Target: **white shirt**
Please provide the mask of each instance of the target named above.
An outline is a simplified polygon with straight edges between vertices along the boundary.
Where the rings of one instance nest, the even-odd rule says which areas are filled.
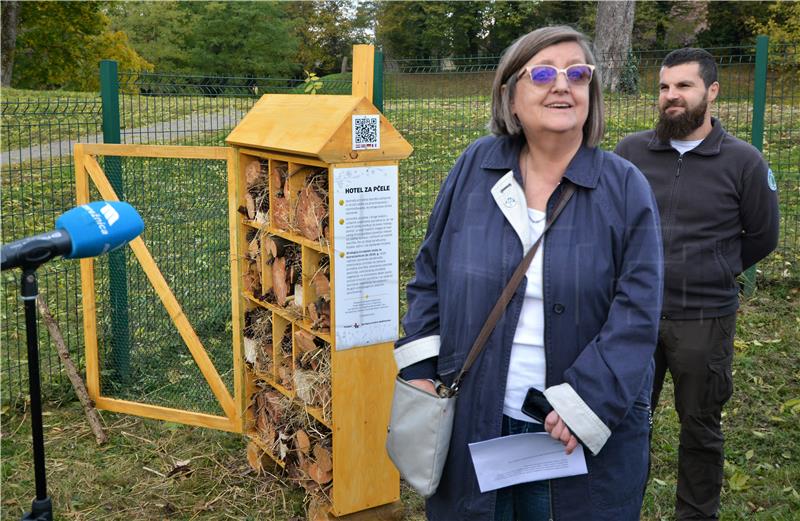
[[[544,346],[543,266],[545,241],[543,240],[526,272],[527,282],[523,304],[513,340],[504,401],[504,414],[519,420],[536,423],[536,421],[521,412],[521,407],[528,389],[532,386],[544,391],[546,364]],[[529,225],[530,235],[534,240],[542,234],[545,224],[545,212],[528,208]]]
[[[687,152],[692,150],[698,146],[703,140],[694,140],[688,141],[671,139],[670,142],[671,146],[678,151],[681,156]]]

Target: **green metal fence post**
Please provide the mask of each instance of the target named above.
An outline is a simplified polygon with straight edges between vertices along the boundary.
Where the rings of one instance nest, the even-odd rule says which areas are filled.
[[[109,290],[111,321],[111,352],[110,361],[115,373],[116,383],[123,384],[128,379],[130,368],[130,332],[129,327],[126,249],[122,249],[109,254]],[[121,143],[120,132],[119,90],[118,66],[116,61],[102,60],[100,64],[100,82],[102,106],[103,136],[104,143],[112,143],[117,144]],[[104,163],[106,175],[120,200],[124,200],[124,189],[120,157],[106,157]]]
[[[383,55],[382,51],[376,50],[374,54],[373,104],[380,112],[383,112],[383,96],[384,82],[383,59]]]
[[[763,151],[763,138],[765,126],[766,90],[768,55],[768,36],[764,35],[758,35],[756,42],[756,53],[753,108],[752,130],[751,137],[751,144],[760,151]],[[753,266],[744,272],[744,296],[749,297],[754,294],[756,287],[756,266]]]

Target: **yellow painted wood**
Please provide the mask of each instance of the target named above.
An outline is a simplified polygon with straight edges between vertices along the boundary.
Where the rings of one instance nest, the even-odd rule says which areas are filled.
[[[281,385],[278,381],[278,367],[283,359],[284,355],[281,346],[282,340],[288,328],[291,329],[291,321],[277,312],[273,312],[272,321],[273,371],[274,385],[285,395],[293,397],[294,393]],[[294,369],[293,360],[289,360],[293,371]]]
[[[317,297],[316,293],[313,288],[311,282],[316,270],[315,266],[317,266],[320,258],[320,252],[302,245],[301,254],[301,258],[302,272],[301,276],[302,288],[302,300],[304,304],[303,316],[307,318],[308,314],[307,308],[309,304],[316,301]]]
[[[333,428],[332,422],[324,417],[324,414],[322,408],[305,405],[304,407],[306,412],[316,420],[323,425],[329,429]]]
[[[82,144],[84,153],[91,155],[133,157],[174,158],[183,159],[196,159],[227,160],[229,151],[227,147],[197,146],[138,145],[133,144]]]
[[[384,161],[356,161],[336,164],[336,163],[330,165],[331,170],[339,168],[350,168],[365,167],[386,166],[390,166],[399,165],[398,161],[394,160],[388,160]]]
[[[75,144],[73,153],[76,178],[76,199],[78,205],[86,204],[90,202],[89,179],[88,174],[85,169],[84,162],[85,151],[84,150],[84,145],[80,144]]]
[[[385,452],[385,441],[390,412],[396,366],[393,356],[393,342],[332,352],[333,431],[333,513],[338,516],[396,501],[399,497],[399,474]]]
[[[178,302],[140,236],[129,243],[153,287],[161,300],[198,366],[227,417],[235,419],[237,416],[235,403],[228,390],[212,363],[199,338],[196,334]],[[92,156],[85,156],[85,167],[104,199],[117,201],[118,198],[101,168]]]
[[[96,303],[94,268],[94,258],[85,258],[80,260],[84,336],[85,348],[86,378],[87,391],[91,399],[96,400],[100,392],[99,367],[99,358],[97,336]],[[76,178],[76,201],[77,205],[89,204],[90,200],[89,177],[85,169],[84,160],[85,155],[84,146],[76,143],[73,154]]]
[[[261,150],[250,148],[237,147],[242,154],[253,156],[265,159],[273,159],[284,162],[297,161],[299,158],[295,155],[291,155],[283,154],[269,150]],[[302,162],[307,165],[323,167],[327,167],[329,164],[309,156],[307,157],[302,157]]]
[[[365,98],[371,102],[373,98],[374,64],[374,45],[353,45],[352,89],[352,95],[361,98]]]
[[[336,516],[330,513],[325,517],[316,517],[308,521],[399,521],[404,519],[405,509],[401,501],[398,501],[366,510],[343,516]]]
[[[272,151],[280,154],[309,156],[327,163],[405,159],[414,150],[391,124],[365,97],[335,95],[303,95],[269,94],[263,96],[253,107],[226,139],[227,144]],[[380,149],[352,151],[352,115],[378,114],[380,119]],[[304,159],[298,157],[297,161],[302,163]]]
[[[313,95],[268,94],[262,96],[228,136],[226,140],[227,144],[286,153],[316,156],[332,135],[336,132],[343,121],[357,105],[361,98],[338,95]]]
[[[241,223],[247,227],[253,228],[257,230],[266,229],[266,225],[264,225],[258,222],[251,220],[243,219]]]
[[[149,418],[186,424],[237,433],[242,433],[241,423],[230,418],[205,414],[134,402],[103,397],[95,398],[95,404],[99,409]]]
[[[276,464],[281,468],[285,468],[286,464],[285,461],[280,460],[277,456],[274,455],[270,447],[268,447],[266,443],[263,442],[255,432],[252,432],[247,434],[251,440]]]
[[[354,108],[347,119],[319,152],[319,157],[330,163],[346,163],[386,161],[405,159],[413,152],[413,148],[384,116],[380,114],[380,148],[371,150],[352,150],[352,115],[376,114],[378,110],[367,100],[362,98]]]
[[[336,321],[335,296],[336,292],[335,281],[335,265],[334,258],[335,252],[333,246],[335,243],[335,233],[336,227],[334,224],[334,210],[333,191],[329,190],[329,204],[328,213],[330,248],[328,252],[329,257],[330,283],[331,315],[330,335],[331,337],[330,343],[332,352],[332,362],[335,357],[335,341]],[[334,169],[331,165],[328,176],[328,186],[332,188],[334,185]]]
[[[297,312],[255,299],[253,295],[242,293],[241,299],[273,311],[273,374],[264,375],[247,372],[250,378],[260,380],[287,397],[295,398],[295,393],[277,383],[277,370],[282,354],[280,344],[285,328],[291,327],[293,332],[302,328],[331,344],[332,419],[326,422],[320,410],[294,402],[311,416],[330,428],[333,436],[333,460],[332,515],[344,517],[360,511],[367,516],[382,510],[380,505],[395,504],[399,499],[399,475],[386,454],[385,442],[396,370],[392,342],[337,351],[335,347],[335,331],[336,309],[332,309],[331,334],[322,334],[312,331],[307,317],[300,316]],[[378,114],[366,97],[346,96],[327,101],[324,96],[268,96],[262,98],[229,137],[228,142],[241,146],[240,152],[268,159],[271,170],[280,160],[293,173],[305,165],[328,167],[329,187],[333,187],[333,167],[396,165],[398,160],[408,156],[412,149],[386,120],[381,117],[381,150],[352,152],[352,114]],[[310,280],[321,255],[331,255],[334,229],[332,225],[330,242],[322,244],[307,239],[292,231],[280,230],[269,224],[260,228],[262,232],[280,236],[302,246],[302,301],[307,304],[315,298]],[[305,173],[289,177],[287,188],[291,202],[303,184]],[[335,267],[331,262],[331,300],[335,302]],[[333,206],[328,209],[329,223],[333,223]],[[293,345],[292,363],[294,368],[297,347]],[[270,196],[274,197],[276,187],[270,186]]]
[[[273,227],[269,232],[272,235],[277,235],[290,241],[326,254],[330,248],[330,243],[324,240],[314,241],[296,233],[289,231],[281,230]]]
[[[242,342],[242,335],[244,320],[244,311],[240,297],[241,285],[241,266],[239,248],[242,243],[239,239],[239,215],[238,210],[241,191],[239,185],[243,176],[239,176],[239,156],[234,149],[226,147],[227,151],[228,196],[229,231],[230,237],[229,247],[231,279],[233,371],[234,395],[236,421],[244,428],[244,419],[243,412],[247,406],[247,397],[244,392],[244,380]]]
[[[303,320],[302,322],[298,322],[297,325],[314,336],[320,339],[329,344],[333,343],[332,342],[332,337],[330,333],[326,333],[315,330],[311,328],[311,323],[307,320]]]
[[[265,241],[260,241],[260,258],[259,258],[261,274],[261,291],[262,295],[266,294],[273,286],[273,281],[271,265],[267,263],[268,255],[272,255],[267,250]],[[266,236],[266,232],[265,234],[261,236]]]

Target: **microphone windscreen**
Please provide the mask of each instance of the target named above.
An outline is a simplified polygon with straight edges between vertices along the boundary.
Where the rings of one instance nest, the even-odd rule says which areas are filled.
[[[129,242],[138,236],[144,230],[144,222],[136,210],[129,203],[112,201],[97,201],[74,208],[61,215],[56,221],[56,228],[65,229],[70,236],[72,243],[72,251],[64,258],[81,258],[97,256],[117,248]]]

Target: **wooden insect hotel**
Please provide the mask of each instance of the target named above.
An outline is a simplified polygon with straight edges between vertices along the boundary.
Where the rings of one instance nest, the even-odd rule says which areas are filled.
[[[308,518],[313,521],[336,520],[395,519],[403,508],[399,502],[399,475],[384,450],[396,367],[391,350],[399,332],[399,273],[398,162],[413,150],[372,103],[373,47],[355,45],[352,95],[264,95],[227,137],[227,147],[120,144],[75,144],[74,155],[78,204],[89,203],[93,185],[105,201],[119,198],[104,169],[110,162],[98,158],[154,158],[226,163],[227,168],[232,302],[232,388],[225,382],[142,236],[130,242],[130,250],[163,307],[163,315],[181,339],[221,409],[221,414],[177,408],[163,401],[117,395],[100,381],[108,360],[108,338],[99,336],[95,259],[81,259],[81,269],[87,390],[98,409],[247,434],[249,441],[247,454],[250,464],[259,472],[271,460],[286,471],[284,475],[308,491]],[[208,197],[226,197],[220,192]]]
[[[272,460],[313,497],[309,518],[335,519],[358,512],[376,519],[387,509],[398,508],[400,479],[384,448],[396,367],[391,352],[399,331],[398,200],[398,161],[409,156],[412,148],[370,101],[372,93],[358,83],[359,71],[354,70],[353,95],[264,95],[225,140],[233,149],[233,171],[237,176],[230,203],[239,215],[230,229],[240,262],[233,264],[234,322],[244,358],[244,430],[249,438],[248,459],[255,470]]]

